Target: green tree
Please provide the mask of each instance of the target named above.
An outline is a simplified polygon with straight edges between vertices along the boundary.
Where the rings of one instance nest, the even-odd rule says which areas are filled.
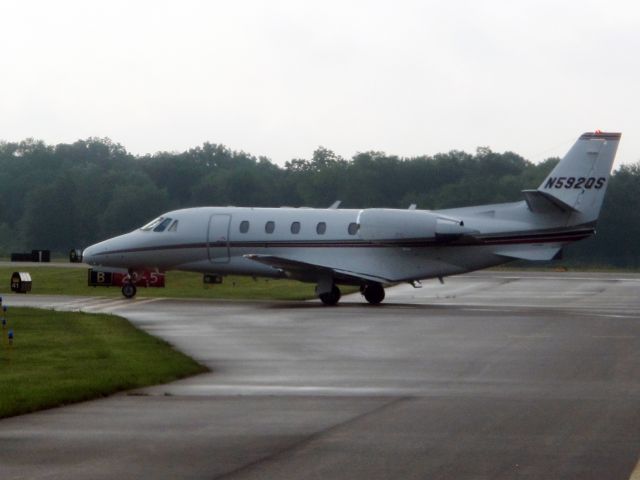
[[[76,229],[76,211],[73,201],[75,186],[72,180],[67,176],[60,176],[51,183],[39,186],[30,192],[26,197],[24,216],[21,221],[24,242],[27,250],[32,249],[50,249],[56,251],[65,251],[77,244]]]
[[[64,252],[73,247],[82,247],[106,237],[132,230],[167,210],[198,205],[277,206],[282,205],[324,207],[340,199],[344,208],[388,207],[405,208],[413,202],[421,208],[433,209],[522,200],[521,190],[537,187],[559,160],[555,157],[535,165],[512,152],[498,153],[487,147],[479,147],[474,154],[458,151],[406,158],[375,151],[364,151],[346,160],[324,146],[317,148],[308,159],[293,159],[281,167],[264,157],[256,157],[241,151],[233,151],[223,145],[207,143],[183,152],[160,152],[139,157],[129,154],[123,146],[106,138],[89,138],[68,144],[48,145],[39,140],[29,139],[19,142],[0,142],[0,251],[46,248]],[[621,167],[611,178],[596,237],[567,248],[567,260],[576,263],[596,263],[640,267],[637,246],[640,242],[640,164]]]
[[[149,221],[163,213],[169,208],[169,199],[166,192],[149,183],[139,184],[130,184],[118,186],[114,189],[112,198],[104,212],[99,218],[99,224],[101,228],[101,237],[104,238],[128,232],[141,227]]]

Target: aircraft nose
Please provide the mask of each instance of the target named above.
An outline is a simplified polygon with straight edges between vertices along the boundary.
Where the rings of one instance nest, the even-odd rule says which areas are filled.
[[[86,264],[99,267],[117,267],[128,268],[127,259],[122,249],[131,239],[130,233],[121,236],[112,238],[89,246],[83,252],[83,259]]]
[[[83,250],[82,257],[84,263],[86,263],[90,265],[96,265],[96,255],[97,250],[95,246],[96,245],[93,245]]]

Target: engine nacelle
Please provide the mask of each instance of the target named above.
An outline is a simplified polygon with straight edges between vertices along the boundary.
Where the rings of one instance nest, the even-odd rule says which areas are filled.
[[[432,213],[428,211],[414,210],[374,209],[366,209],[361,212],[358,218],[359,227],[358,234],[365,241],[382,242],[390,240],[411,239],[442,241],[449,241],[475,231],[465,227],[462,220]]]

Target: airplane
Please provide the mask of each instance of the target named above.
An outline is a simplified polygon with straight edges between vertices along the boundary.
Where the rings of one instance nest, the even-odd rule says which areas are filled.
[[[328,208],[296,208],[198,207],[167,212],[137,230],[90,246],[83,253],[83,261],[95,267],[127,269],[130,274],[143,270],[160,272],[179,270],[224,276],[229,274],[273,278],[289,278],[315,283],[317,296],[326,305],[336,305],[342,296],[338,285],[358,286],[362,295],[370,304],[379,304],[385,297],[385,287],[405,282],[420,287],[420,281],[465,273],[518,260],[546,261],[558,256],[565,245],[593,235],[621,134],[598,131],[582,134],[570,150],[536,189],[523,190],[523,201],[442,210],[396,209],[373,208],[355,209],[338,209],[338,202]],[[132,298],[137,293],[135,284],[127,281],[121,289],[125,297]]]

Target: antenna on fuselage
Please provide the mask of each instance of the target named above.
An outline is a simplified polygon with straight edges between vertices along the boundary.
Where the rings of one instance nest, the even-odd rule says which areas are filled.
[[[341,200],[337,200],[331,204],[328,208],[329,209],[338,209],[341,203]]]

